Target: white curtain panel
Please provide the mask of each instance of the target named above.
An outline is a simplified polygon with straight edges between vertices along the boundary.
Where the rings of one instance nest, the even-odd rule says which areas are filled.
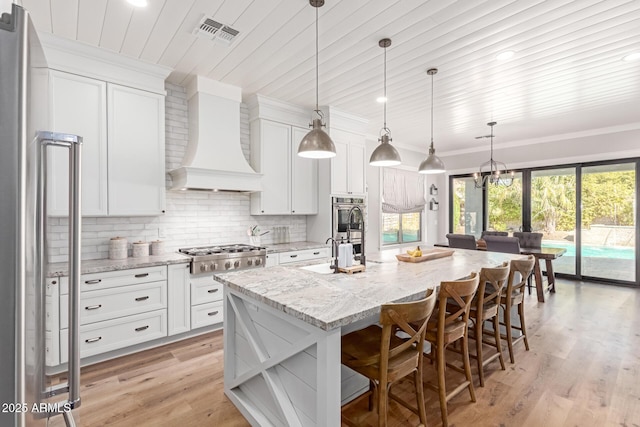
[[[382,211],[385,213],[406,213],[419,212],[423,210],[426,202],[425,176],[416,172],[393,168],[383,168],[383,177]]]

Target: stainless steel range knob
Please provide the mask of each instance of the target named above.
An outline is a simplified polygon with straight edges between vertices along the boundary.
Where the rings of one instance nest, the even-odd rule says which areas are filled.
[[[210,270],[213,271],[217,269],[217,264],[212,262],[211,264],[210,262]]]
[[[208,268],[207,269],[207,265],[203,264],[201,264],[200,267],[200,271],[202,272],[206,272]]]
[[[247,264],[249,266],[253,265],[253,261],[252,259],[248,259]]]
[[[225,269],[229,269],[231,267],[231,263],[229,261],[225,263]]]
[[[256,259],[255,261],[255,265],[258,266],[261,264],[261,259]]]
[[[234,268],[238,268],[240,265],[240,261],[238,260],[237,259],[234,263]]]

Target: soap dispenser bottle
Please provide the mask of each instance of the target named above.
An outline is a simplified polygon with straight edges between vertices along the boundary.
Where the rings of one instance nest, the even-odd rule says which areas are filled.
[[[346,268],[347,266],[348,254],[348,249],[347,244],[344,243],[344,239],[342,238],[340,243],[338,246],[338,268]]]

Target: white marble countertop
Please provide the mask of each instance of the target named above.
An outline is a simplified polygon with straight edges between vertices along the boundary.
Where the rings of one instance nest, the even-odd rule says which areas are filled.
[[[403,253],[403,249],[393,249],[367,255],[366,272],[351,274],[322,274],[306,270],[298,266],[277,266],[260,269],[253,269],[214,275],[215,279],[227,285],[232,289],[324,330],[332,330],[378,314],[383,303],[414,300],[423,297],[427,289],[438,287],[441,281],[460,279],[485,266],[494,267],[505,261],[525,257],[511,254],[456,249],[452,256],[420,263],[397,262],[394,254]]]
[[[131,257],[120,260],[101,259],[91,260],[83,260],[81,263],[81,274],[85,274],[112,271],[172,264],[189,263],[191,258],[176,252],[161,255],[135,258]],[[65,276],[68,276],[68,263],[54,263],[48,265],[47,277]]]
[[[327,244],[320,242],[303,241],[301,242],[295,242],[275,244],[265,244],[264,246],[266,247],[267,253],[277,253],[290,251],[310,249],[315,249],[322,248],[326,247],[331,248],[331,243]]]

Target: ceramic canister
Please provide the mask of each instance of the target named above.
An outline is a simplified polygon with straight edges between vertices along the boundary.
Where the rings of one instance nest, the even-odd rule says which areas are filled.
[[[133,243],[133,255],[132,255],[134,258],[145,257],[149,256],[149,243],[147,242],[138,241]]]
[[[120,237],[115,237],[110,239],[109,244],[109,259],[115,260],[122,259],[126,259],[128,256],[128,243],[126,238]]]
[[[163,255],[165,251],[165,245],[164,241],[156,240],[158,241],[155,241],[151,242],[151,255]]]

